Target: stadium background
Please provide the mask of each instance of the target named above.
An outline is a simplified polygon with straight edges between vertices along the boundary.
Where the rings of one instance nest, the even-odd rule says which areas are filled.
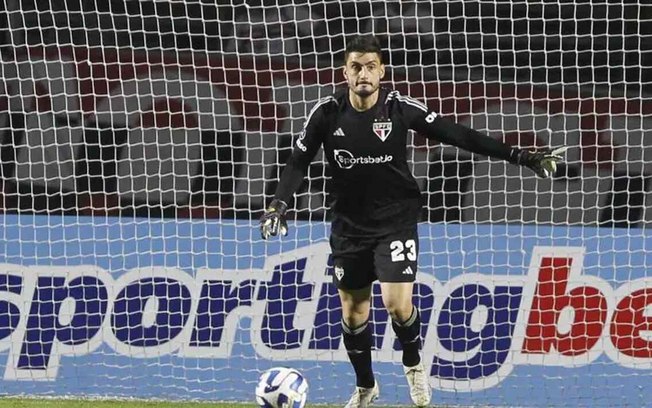
[[[379,32],[395,86],[427,101],[431,107],[474,127],[523,146],[568,144],[568,164],[553,187],[509,178],[506,186],[490,182],[466,155],[444,149],[423,150],[418,139],[413,157],[420,183],[429,196],[428,221],[557,222],[590,225],[638,225],[650,218],[643,209],[649,188],[646,167],[649,143],[643,130],[649,128],[650,50],[649,6],[634,2],[506,2],[496,1],[374,2],[248,2],[109,1],[90,6],[85,2],[8,1],[3,20],[2,164],[4,207],[10,212],[87,213],[95,210],[152,216],[187,216],[198,211],[206,215],[244,218],[255,217],[274,188],[279,166],[288,155],[292,136],[301,126],[307,106],[332,89],[330,82],[342,83],[338,68],[347,35],[359,32]],[[183,127],[189,151],[131,152],[126,138],[164,136],[171,141]],[[317,163],[313,168],[312,196],[302,196],[297,208],[317,208],[314,218],[323,219],[322,175],[327,171]],[[165,193],[143,191],[141,184],[121,179],[120,158],[138,159],[137,179],[157,182]],[[148,160],[158,155],[186,155],[190,165],[184,170],[148,165]],[[67,145],[54,164],[41,149],[59,139]],[[199,95],[201,108],[178,97],[183,92],[200,93],[202,85],[212,88]],[[68,61],[88,52],[86,72]],[[60,66],[42,64],[43,53]],[[119,98],[109,108],[104,95]],[[197,114],[199,110],[216,113],[215,118]],[[513,203],[521,203],[525,208],[508,210]],[[167,89],[178,94],[163,97]],[[515,175],[515,169],[497,170]]]
[[[20,259],[25,252],[48,253],[46,242],[21,238],[19,231],[30,230],[33,235],[71,225],[150,221],[157,223],[209,220],[206,228],[218,234],[233,233],[219,247],[217,260],[172,261],[192,269],[203,263],[224,269],[241,265],[226,250],[237,243],[252,242],[252,250],[271,255],[282,249],[292,249],[321,234],[300,232],[293,243],[263,248],[250,228],[274,190],[279,173],[310,105],[342,83],[339,68],[346,38],[355,33],[377,33],[386,51],[390,84],[463,123],[519,146],[568,145],[567,162],[553,181],[541,181],[521,169],[440,146],[429,146],[416,134],[410,144],[411,165],[428,199],[423,220],[464,224],[467,240],[473,230],[496,238],[491,225],[509,224],[506,242],[524,252],[537,245],[577,244],[577,238],[589,235],[605,239],[617,258],[636,269],[627,276],[613,274],[606,278],[614,287],[646,275],[646,224],[652,220],[650,189],[652,50],[652,6],[630,1],[284,1],[137,1],[75,2],[8,0],[0,4],[1,57],[0,108],[0,202],[5,213],[17,218],[5,218],[3,262],[25,265],[34,263],[73,264],[80,262],[64,248],[62,258],[50,254],[45,261]],[[317,223],[328,220],[328,169],[318,157],[297,197],[295,219]],[[520,256],[488,260],[491,275],[502,265],[513,267],[529,263]],[[263,267],[260,258],[244,250],[250,268]],[[96,247],[80,249],[86,260],[104,252]],[[426,272],[434,268],[438,251],[426,255]],[[586,240],[590,255],[600,253],[601,244]],[[190,398],[211,398],[205,390],[187,393]],[[111,247],[118,238],[111,229],[105,242]],[[445,259],[451,270],[467,263]],[[601,267],[610,261],[600,259],[595,273],[604,277]],[[540,240],[525,246],[520,239],[533,237]],[[211,255],[210,241],[197,244]],[[47,221],[33,221],[29,214],[43,215]],[[440,230],[423,228],[432,239]],[[176,231],[172,239],[193,238]],[[562,230],[538,230],[541,225],[558,227]],[[470,396],[451,402],[475,403]],[[443,272],[442,282],[458,272]],[[143,396],[158,396],[156,386]],[[553,404],[546,394],[536,401]],[[121,255],[132,257],[137,245]],[[19,236],[14,249],[8,237]],[[124,383],[119,394],[130,395]],[[107,249],[112,258],[121,250]],[[132,267],[148,263],[138,258]],[[192,377],[181,372],[180,381]],[[587,388],[599,389],[598,381]]]

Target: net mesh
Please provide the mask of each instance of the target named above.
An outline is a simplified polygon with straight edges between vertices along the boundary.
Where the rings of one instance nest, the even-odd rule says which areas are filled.
[[[346,40],[356,33],[375,33],[382,42],[388,73],[385,84],[428,104],[432,110],[519,147],[569,146],[564,163],[553,180],[540,180],[525,169],[428,142],[418,134],[410,135],[409,162],[426,199],[422,219],[430,223],[422,239],[437,240],[435,226],[444,220],[446,226],[460,225],[458,232],[447,231],[448,244],[423,243],[419,267],[445,283],[469,268],[500,276],[502,269],[523,275],[531,263],[532,247],[537,244],[583,246],[592,258],[593,272],[615,288],[625,286],[645,292],[646,284],[628,284],[633,279],[646,279],[647,241],[644,229],[652,219],[650,194],[652,55],[652,7],[643,2],[565,1],[244,1],[109,1],[99,2],[7,0],[0,5],[0,139],[1,203],[5,214],[20,214],[2,225],[7,249],[3,262],[20,266],[98,264],[112,272],[152,266],[150,257],[166,253],[163,264],[199,274],[200,267],[261,269],[280,247],[262,247],[254,224],[273,195],[285,161],[313,103],[344,85],[340,66]],[[233,334],[224,356],[207,362],[198,350],[177,361],[162,347],[159,357],[102,359],[127,352],[120,348],[102,349],[83,364],[109,366],[111,370],[83,381],[83,392],[126,396],[249,399],[256,374],[270,363],[302,355],[249,353],[269,308],[255,306],[254,297],[283,282],[272,273],[267,284],[232,280],[240,304],[261,315],[252,319],[252,339]],[[291,220],[329,221],[329,170],[320,151],[292,205]],[[622,398],[620,384],[627,378],[649,378],[649,371],[618,372],[618,386],[605,380],[619,361],[603,360],[588,384],[571,372],[566,388],[571,394],[581,387],[604,391],[606,406]],[[302,368],[318,377],[311,385],[322,402],[343,399],[325,372],[345,365],[341,349],[337,357],[316,357]],[[404,402],[405,383],[398,370],[384,382],[390,398]],[[215,230],[201,230],[198,244],[186,241],[197,236],[188,221],[217,220]],[[197,295],[221,299],[232,291],[199,283]],[[283,247],[292,250],[323,236],[312,231]],[[70,233],[79,243],[94,241],[90,253],[64,246]],[[335,294],[327,285],[315,286],[326,306],[335,303]],[[387,350],[387,363],[400,360],[389,339],[376,347]],[[82,381],[83,365],[65,373],[65,381]],[[551,386],[538,402],[559,406]],[[131,239],[125,228],[133,232],[139,245],[107,250]],[[141,309],[167,310],[137,296]],[[119,375],[114,393],[99,385]],[[23,293],[22,316],[36,299]],[[309,298],[300,284],[291,296],[298,300]],[[142,395],[126,379],[148,383]],[[449,397],[451,403],[478,403],[470,397]],[[510,403],[496,393],[481,402]],[[69,299],[84,299],[58,294],[56,310]],[[229,370],[239,370],[246,379],[227,379]],[[211,231],[221,238],[216,250],[209,241]],[[0,278],[0,289],[11,292],[8,278]],[[551,365],[580,365],[577,360],[561,360]],[[638,343],[644,355],[650,350],[649,342]],[[376,293],[374,313],[381,313],[380,299]],[[639,404],[642,390],[627,401]],[[109,228],[114,222],[123,223],[118,232]],[[295,311],[279,311],[291,320]],[[150,367],[139,375],[139,363]],[[34,392],[59,393],[36,387]],[[341,368],[351,383],[351,371]],[[512,251],[517,255],[491,256]],[[72,325],[64,318],[58,326]]]

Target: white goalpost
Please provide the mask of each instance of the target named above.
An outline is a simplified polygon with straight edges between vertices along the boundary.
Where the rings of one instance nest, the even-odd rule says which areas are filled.
[[[330,283],[333,271],[328,240],[330,213],[330,171],[320,151],[290,209],[290,236],[269,242],[261,240],[256,222],[274,191],[297,134],[314,103],[345,85],[341,67],[346,40],[358,33],[373,33],[381,40],[388,74],[383,83],[425,103],[434,111],[513,145],[531,148],[569,146],[556,177],[542,181],[526,169],[433,143],[411,133],[408,159],[424,195],[415,301],[422,310],[423,353],[437,404],[461,406],[641,406],[647,404],[652,368],[652,287],[650,250],[652,133],[652,7],[643,2],[454,0],[420,1],[320,1],[242,0],[60,2],[51,0],[7,0],[0,7],[0,357],[2,393],[10,395],[58,395],[251,402],[259,374],[274,366],[297,368],[310,383],[308,403],[336,404],[346,400],[355,382],[341,339],[339,301]],[[382,389],[381,405],[408,405],[408,389],[400,365],[400,351],[376,287],[373,300],[374,364]]]

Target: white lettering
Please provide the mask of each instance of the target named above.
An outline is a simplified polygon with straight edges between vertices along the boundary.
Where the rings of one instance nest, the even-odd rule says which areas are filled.
[[[351,169],[354,165],[369,164],[379,164],[388,163],[392,161],[394,156],[391,155],[377,156],[370,156],[354,157],[353,154],[346,150],[342,150],[334,149],[334,157],[336,162],[340,168],[345,169]]]
[[[333,269],[328,267],[329,244],[320,243],[266,258],[263,270],[202,270],[194,277],[176,268],[154,267],[134,269],[115,279],[106,271],[95,266],[34,266],[0,265],[0,304],[6,312],[0,344],[0,351],[8,351],[4,380],[56,379],[62,356],[79,356],[92,353],[104,342],[119,354],[137,358],[157,358],[168,354],[197,358],[229,358],[242,317],[251,317],[250,334],[252,347],[261,358],[279,361],[298,359],[321,361],[348,361],[342,343],[323,331],[324,325],[338,323],[332,319],[338,311],[324,305],[323,298],[337,293],[330,283]],[[627,282],[615,291],[602,277],[582,275],[584,249],[572,247],[534,247],[527,275],[484,275],[466,272],[442,285],[433,277],[409,268],[406,273],[414,273],[421,297],[422,307],[431,311],[424,323],[428,328],[424,337],[423,360],[428,364],[439,359],[461,366],[486,352],[482,340],[493,341],[494,329],[486,326],[498,324],[513,326],[501,341],[507,353],[493,372],[470,381],[433,376],[432,385],[438,389],[479,390],[494,386],[507,377],[516,365],[531,364],[577,367],[593,362],[604,353],[615,362],[628,367],[649,369],[652,365],[645,354],[636,354],[613,340],[610,330],[618,299],[626,301],[633,296],[641,297],[652,286],[648,278]],[[550,284],[539,280],[544,267],[542,259],[569,259],[568,284],[558,296],[580,299],[585,289],[604,297],[604,313],[599,322],[605,328],[596,334],[601,340],[574,355],[551,347],[540,351],[522,342],[541,326],[531,319],[540,287]],[[461,347],[470,341],[462,336],[439,338],[451,322],[450,316],[471,313],[471,329],[482,341],[470,348]],[[381,315],[378,327],[384,327],[379,349],[374,352],[375,362],[395,361],[394,338],[389,315]],[[551,341],[582,334],[575,333],[577,314],[586,312],[574,303],[575,315],[565,315],[567,324],[559,320]],[[486,318],[493,307],[491,301],[507,295],[514,297],[513,314],[502,314],[501,321]],[[417,244],[410,241],[393,243],[396,254],[410,259]],[[646,324],[638,338],[646,341],[649,315],[642,305],[636,319]],[[467,292],[483,301],[476,305],[459,301],[459,296]],[[272,312],[282,304],[286,311],[282,317]],[[286,294],[280,287],[292,286]],[[625,311],[617,319],[626,320]]]

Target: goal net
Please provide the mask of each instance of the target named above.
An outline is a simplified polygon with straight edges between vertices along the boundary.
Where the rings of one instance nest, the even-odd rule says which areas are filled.
[[[329,254],[330,172],[320,151],[291,205],[289,237],[263,242],[256,223],[272,196],[297,135],[314,103],[345,85],[341,70],[345,42],[357,33],[374,33],[383,45],[387,74],[383,84],[426,103],[433,111],[513,145],[528,148],[569,146],[565,159],[553,180],[539,180],[529,170],[427,141],[419,134],[409,134],[409,163],[424,195],[415,301],[422,311],[423,358],[438,404],[470,406],[645,406],[652,373],[652,280],[648,272],[652,242],[646,227],[652,219],[650,188],[652,109],[652,7],[643,2],[477,1],[133,1],[76,2],[8,0],[0,4],[0,353],[2,393],[19,394],[251,401],[260,373],[278,365],[299,369],[310,382],[309,403],[343,403],[356,382],[342,344],[339,299],[330,282],[334,272]],[[376,285],[373,290],[374,369],[382,389],[381,405],[409,404],[398,344]]]

